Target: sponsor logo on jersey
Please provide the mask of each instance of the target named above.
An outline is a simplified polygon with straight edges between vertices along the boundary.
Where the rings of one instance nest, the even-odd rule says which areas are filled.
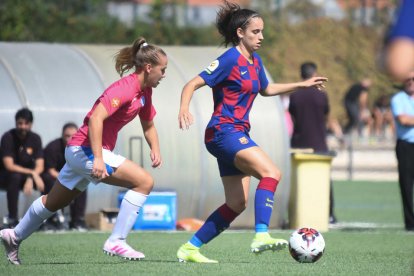
[[[245,137],[241,137],[240,139],[239,137],[239,142],[242,144],[246,144],[250,141]]]
[[[115,108],[118,108],[120,106],[121,102],[119,98],[115,97],[113,98],[112,98],[111,102],[111,106]]]
[[[211,74],[213,71],[217,69],[219,65],[219,61],[217,60],[214,61],[210,63],[210,65],[204,70],[209,74]]]

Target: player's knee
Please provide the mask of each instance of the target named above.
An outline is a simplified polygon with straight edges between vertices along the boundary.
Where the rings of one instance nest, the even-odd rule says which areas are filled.
[[[275,167],[271,167],[273,168],[269,168],[263,173],[262,178],[264,177],[268,177],[278,180],[276,181],[280,181],[282,175],[281,171],[277,168]]]
[[[138,190],[142,191],[147,192],[149,193],[152,189],[154,185],[154,180],[152,176],[148,173],[146,173],[142,178],[134,182],[133,185],[134,186],[133,190]]]
[[[246,209],[247,205],[247,200],[242,198],[239,199],[231,201],[233,202],[228,202],[227,204],[233,211],[237,213],[241,213]]]
[[[275,174],[274,172],[274,177],[272,177],[278,181],[280,181],[282,177],[282,174],[280,170],[276,169]]]

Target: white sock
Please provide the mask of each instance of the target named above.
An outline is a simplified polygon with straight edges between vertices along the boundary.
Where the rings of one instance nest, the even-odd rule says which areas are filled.
[[[118,215],[111,235],[108,239],[112,241],[119,240],[125,240],[128,234],[131,230],[136,221],[138,214],[140,209],[147,199],[147,195],[133,191],[134,190],[128,190],[125,195],[121,203],[120,210]]]
[[[14,229],[17,237],[20,241],[24,240],[39,228],[43,222],[55,213],[50,211],[42,204],[42,195],[32,203],[30,207],[27,211],[22,219]]]

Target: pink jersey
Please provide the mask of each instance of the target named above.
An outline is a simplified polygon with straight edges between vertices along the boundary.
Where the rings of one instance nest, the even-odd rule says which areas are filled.
[[[134,72],[128,76],[124,77],[110,85],[97,100],[92,108],[85,117],[83,124],[69,142],[68,145],[75,146],[86,146],[90,147],[90,143],[88,133],[88,123],[91,115],[99,103],[102,103],[110,116],[103,122],[103,128],[102,147],[111,151],[114,149],[119,130],[138,115],[142,120],[151,121],[154,117],[156,112],[152,104],[152,88],[141,89],[138,77]]]

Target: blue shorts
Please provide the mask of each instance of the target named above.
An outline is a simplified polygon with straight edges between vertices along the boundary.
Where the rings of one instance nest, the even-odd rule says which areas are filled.
[[[258,145],[250,138],[248,134],[240,131],[235,132],[223,132],[216,136],[216,140],[206,143],[206,148],[211,154],[217,158],[218,165],[221,177],[226,176],[245,174],[235,167],[234,163],[234,159],[237,153],[241,150],[256,146]]]

